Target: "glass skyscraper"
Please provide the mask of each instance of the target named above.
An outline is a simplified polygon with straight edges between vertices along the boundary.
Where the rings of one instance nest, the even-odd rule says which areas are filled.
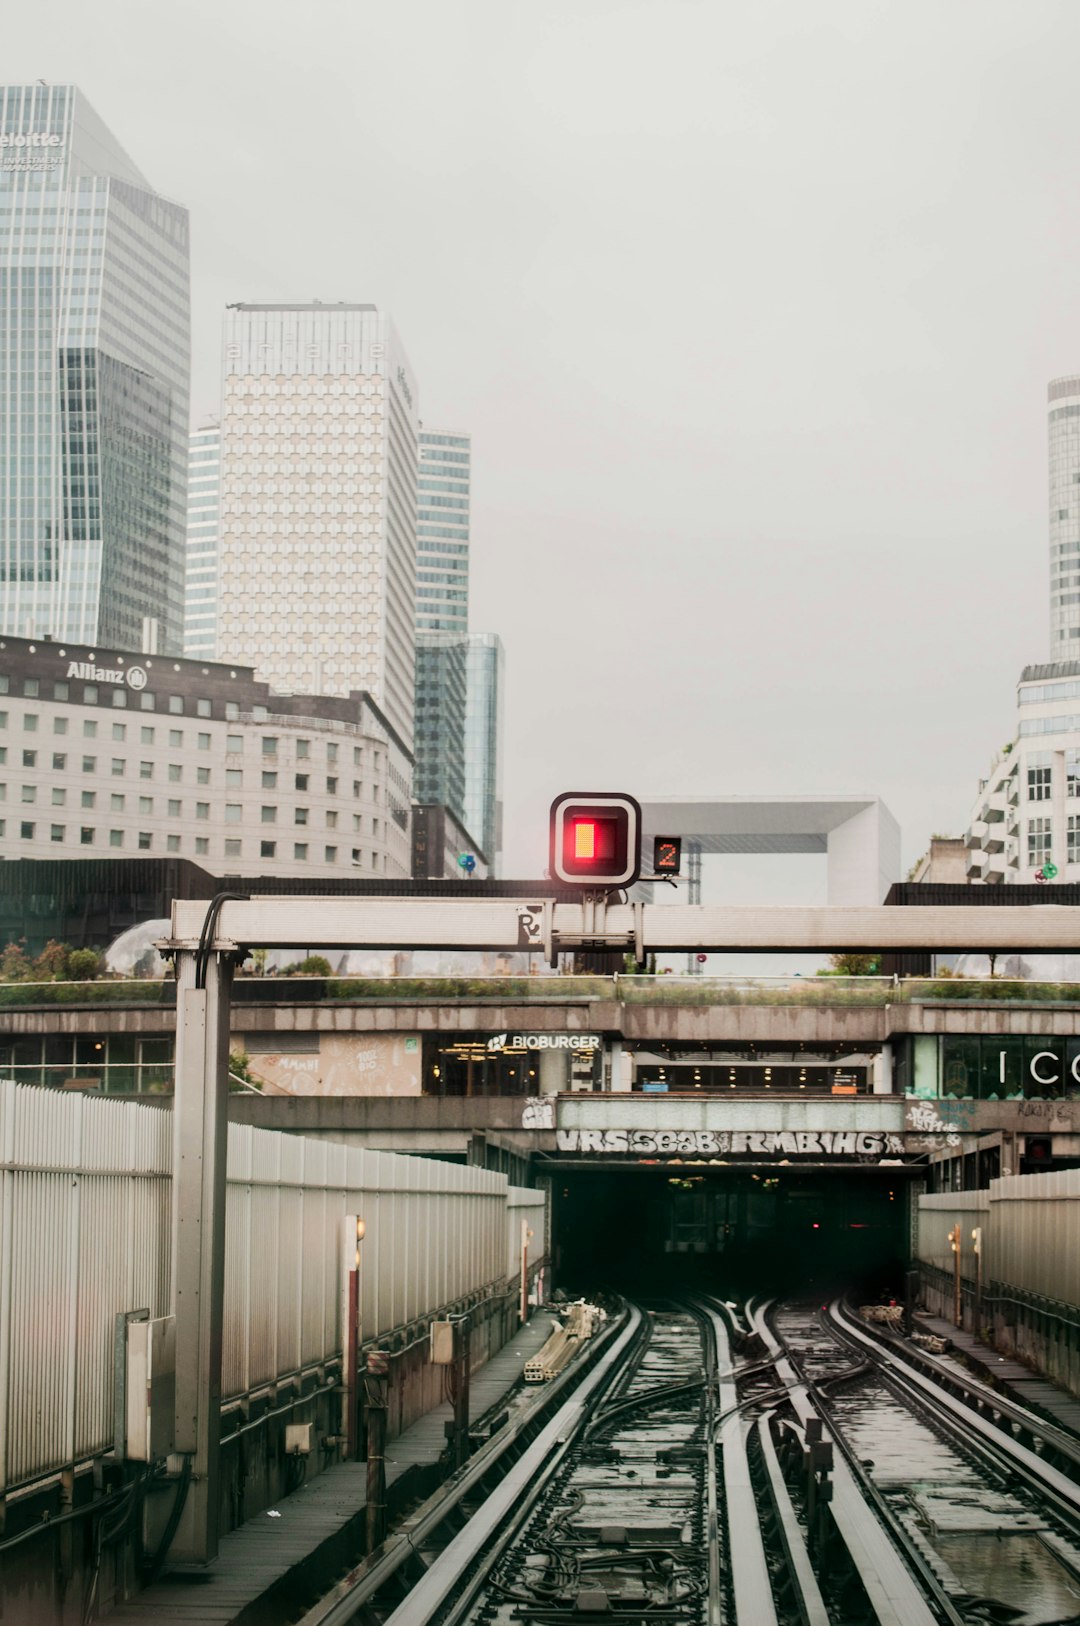
[[[471,438],[459,432],[421,430],[419,440],[417,539],[417,630],[464,633],[468,625],[468,596]]]
[[[186,465],[189,383],[189,255],[187,210],[157,195],[75,87],[34,85],[0,87],[0,606],[0,629],[17,635],[176,653],[182,650]]]
[[[189,658],[215,660],[217,647],[217,622],[220,456],[220,426],[214,421],[193,431],[190,438],[188,466],[187,533],[184,630],[184,654]]]
[[[411,367],[390,320],[369,303],[238,304],[226,310],[221,472],[218,656],[250,664],[280,692],[347,696],[356,689],[369,693],[411,751],[414,707],[418,389]]]
[[[1048,386],[1050,576],[1050,661],[1080,661],[1080,376],[1067,376],[1053,380]]]
[[[503,837],[503,811],[502,786],[504,692],[504,650],[498,635],[487,633],[471,633],[466,638],[466,705],[464,735],[464,790],[463,817],[466,828],[479,840],[492,876],[500,874]]]

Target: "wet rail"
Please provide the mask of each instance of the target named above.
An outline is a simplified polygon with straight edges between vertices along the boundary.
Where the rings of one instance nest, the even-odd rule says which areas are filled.
[[[700,1296],[628,1307],[588,1357],[528,1399],[458,1475],[302,1618],[304,1626],[538,1626],[609,1621],[717,1626],[1057,1626],[1080,1619],[1080,1440],[965,1374],[870,1326],[842,1306],[753,1303],[745,1308]]]

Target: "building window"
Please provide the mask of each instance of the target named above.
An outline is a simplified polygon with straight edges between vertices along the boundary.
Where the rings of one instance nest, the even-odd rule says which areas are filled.
[[[1034,801],[1045,801],[1051,798],[1052,769],[1048,752],[1027,758],[1027,789],[1028,799]]]
[[[241,858],[241,841],[235,838],[225,839],[224,846],[224,856],[227,858]]]
[[[112,726],[112,737],[114,741],[124,742],[126,739],[127,724],[115,723]]]
[[[273,789],[277,788],[277,775],[276,771],[263,771],[261,776],[262,788],[267,789]]]
[[[358,799],[362,798],[363,789],[362,782],[358,781],[353,781],[353,792],[354,798]]]
[[[261,822],[265,824],[276,823],[277,815],[277,806],[263,805],[261,808]]]
[[[354,814],[352,817],[352,826],[354,833],[362,833],[362,815]]]
[[[325,820],[327,828],[337,828],[338,820],[338,814],[336,810],[327,810]]]
[[[180,782],[182,778],[182,764],[170,763],[168,766],[168,778],[170,782]]]
[[[66,805],[66,790],[60,787],[53,786],[51,793],[52,806],[62,806]]]
[[[240,706],[235,702],[226,702],[225,707],[225,717],[227,721],[235,721],[239,719],[240,713]]]
[[[98,726],[96,720],[84,720],[82,733],[84,738],[97,738]]]
[[[196,771],[197,783],[202,784],[209,784],[211,779],[211,770],[206,767],[198,767]]]
[[[168,702],[168,710],[170,714],[183,714],[184,710],[184,704],[183,697],[175,695],[170,695]]]
[[[54,842],[63,842],[65,835],[65,826],[55,824],[50,826],[50,840]]]
[[[81,827],[80,832],[80,843],[84,845],[94,844],[94,827]]]
[[[243,742],[242,736],[238,734],[230,734],[226,736],[226,749],[227,753],[233,754],[242,752]],[[206,736],[208,743],[210,736]]]
[[[265,756],[276,756],[277,754],[279,739],[275,736],[262,736],[262,754]]]
[[[97,703],[98,699],[98,689],[96,684],[84,684],[83,693],[83,702],[88,705]]]
[[[1028,821],[1028,863],[1030,867],[1038,868],[1051,859],[1051,819],[1046,817],[1032,819]]]
[[[196,818],[200,820],[209,820],[210,804],[203,802],[196,802]]]
[[[198,750],[209,750],[211,743],[211,737],[209,733],[200,732],[197,737]]]
[[[1080,815],[1068,815],[1067,819],[1066,840],[1066,862],[1071,863],[1080,863]]]
[[[70,684],[66,681],[59,681],[54,683],[53,688],[53,695],[55,700],[60,701],[67,701],[70,697]]]
[[[85,773],[92,773],[96,772],[96,757],[84,756],[82,759],[82,771]]]
[[[36,767],[37,752],[34,750],[24,750],[22,754],[22,763],[24,767],[31,768]]]
[[[24,696],[29,697],[38,697],[40,690],[39,679],[28,678],[24,682]]]
[[[32,803],[36,802],[36,786],[30,785],[23,785],[21,798],[23,803]]]
[[[310,741],[307,739],[296,739],[296,757],[300,760],[309,758],[310,754]]]
[[[167,852],[176,853],[180,852],[181,837],[177,834],[169,834],[166,839],[167,841]]]
[[[225,822],[241,822],[242,808],[241,804],[225,804]]]
[[[181,816],[181,801],[178,799],[169,799],[167,806],[168,816],[173,818]]]
[[[141,815],[148,816],[153,815],[153,798],[142,796],[138,800],[138,810]]]
[[[65,716],[56,716],[53,720],[53,731],[54,735],[66,735],[68,732],[68,727],[69,719]]]
[[[305,807],[297,807],[294,812],[294,823],[298,825],[306,825],[308,822],[308,814],[309,810]]]
[[[93,809],[96,804],[96,792],[85,790],[81,792],[80,801],[80,805],[84,808]]]
[[[126,759],[112,759],[111,770],[113,776],[124,776],[126,768]]]
[[[120,793],[114,793],[110,795],[110,810],[115,811],[123,811],[125,806],[126,799],[124,794]]]
[[[276,855],[276,842],[267,840],[260,841],[260,858],[274,858]]]
[[[295,774],[295,789],[304,792],[308,791],[309,779],[309,774]]]
[[[144,780],[149,780],[153,778],[153,763],[150,761],[141,761],[140,766],[139,777]]]
[[[111,696],[111,703],[114,709],[123,709],[127,707],[128,703],[128,698],[127,691],[123,689],[113,689]]]
[[[143,745],[153,745],[155,737],[155,729],[151,726],[142,726],[140,729],[140,740]]]
[[[37,732],[38,728],[39,718],[37,714],[24,714],[23,723],[23,730],[26,732]]]
[[[52,757],[52,767],[54,771],[65,771],[66,767],[66,753],[54,753]]]
[[[143,691],[140,697],[140,708],[147,711],[154,711],[156,703],[154,695],[149,691]]]
[[[121,848],[124,843],[124,833],[122,830],[112,829],[109,833],[109,846],[115,848]]]
[[[336,743],[327,743],[327,764],[337,764],[339,748]]]
[[[1070,798],[1080,798],[1080,750],[1075,748],[1065,751],[1066,789],[1066,795]]]
[[[353,760],[354,766],[362,766],[362,748],[358,747],[354,747],[353,752]]]
[[[324,859],[326,863],[336,863],[338,850],[336,846],[326,846],[324,850]]]
[[[143,831],[138,833],[138,849],[144,851],[152,849],[152,833]]]
[[[170,747],[182,747],[183,741],[183,731],[178,729],[169,729],[168,742]]]
[[[328,794],[332,795],[336,795],[338,790],[338,781],[337,777],[328,777],[326,781],[326,789]]]
[[[209,850],[209,839],[205,837],[195,837],[195,849],[196,855],[206,855]]]
[[[205,718],[211,716],[211,702],[207,699],[198,699],[196,703],[196,711],[198,716]]]
[[[225,769],[225,783],[227,788],[241,788],[243,781],[243,772],[239,769]]]
[[[35,827],[34,823],[25,821],[20,823],[20,838],[26,840],[33,840],[35,833]]]
[[[308,843],[294,843],[294,860],[305,861],[308,857]]]

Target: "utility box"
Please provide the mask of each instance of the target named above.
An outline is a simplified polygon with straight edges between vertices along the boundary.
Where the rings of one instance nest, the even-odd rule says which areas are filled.
[[[305,1455],[310,1454],[312,1447],[312,1426],[310,1422],[295,1424],[286,1425],[285,1451],[289,1455]]]
[[[126,1456],[132,1460],[150,1462],[163,1459],[175,1450],[175,1318],[170,1316],[151,1320],[132,1321],[127,1324],[126,1360]]]
[[[448,1320],[432,1321],[430,1332],[430,1350],[429,1359],[432,1364],[451,1365],[454,1357],[453,1340],[453,1324]]]

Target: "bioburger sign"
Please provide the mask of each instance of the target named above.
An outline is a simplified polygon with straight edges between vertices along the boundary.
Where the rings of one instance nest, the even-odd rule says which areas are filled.
[[[558,1129],[555,1136],[557,1153],[653,1158],[700,1158],[738,1156],[844,1158],[898,1156],[906,1151],[903,1135],[849,1131],[791,1131],[761,1132],[745,1131],[605,1130]]]

